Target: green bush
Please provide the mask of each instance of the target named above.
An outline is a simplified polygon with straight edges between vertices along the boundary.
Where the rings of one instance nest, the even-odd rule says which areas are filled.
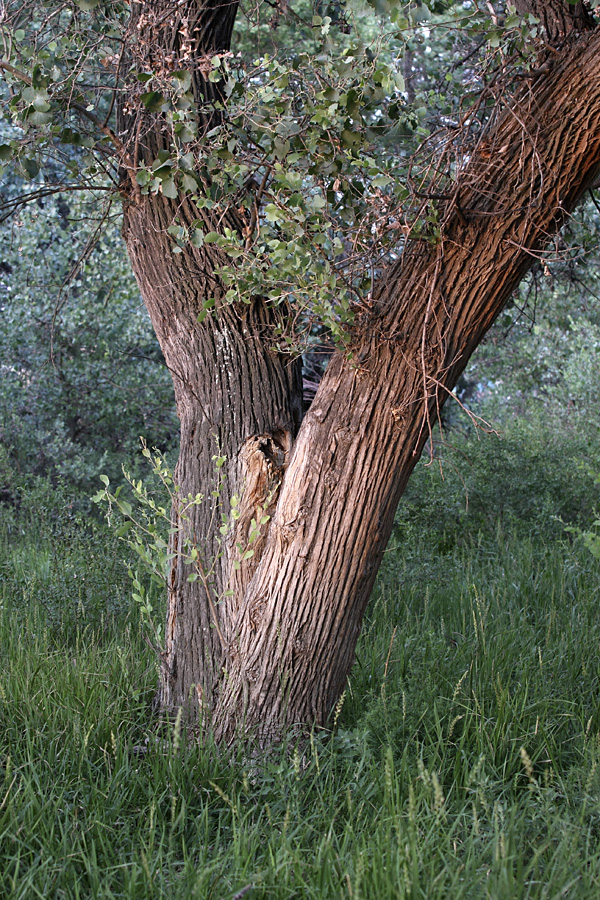
[[[600,454],[600,447],[584,429],[565,428],[555,417],[540,417],[516,420],[497,434],[487,434],[471,429],[466,435],[454,430],[444,443],[435,443],[437,460],[425,458],[418,464],[399,509],[396,520],[396,541],[420,534],[420,546],[430,545],[436,552],[447,552],[457,543],[484,538],[493,538],[498,528],[520,537],[537,534],[548,539],[560,536],[563,528],[559,518],[568,523],[583,523],[589,520],[600,498],[600,487],[590,484],[582,472],[581,465],[594,466]]]

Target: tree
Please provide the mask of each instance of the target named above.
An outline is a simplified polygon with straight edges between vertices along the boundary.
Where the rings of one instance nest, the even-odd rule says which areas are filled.
[[[1,149],[5,158],[16,154],[35,176],[38,163],[24,150],[29,136],[55,157],[58,142],[76,147],[66,165],[95,183],[116,164],[124,217],[123,234],[133,269],[173,379],[182,435],[176,475],[180,499],[206,495],[205,503],[174,502],[166,634],[159,691],[161,705],[212,725],[218,740],[231,740],[243,730],[265,745],[295,725],[324,724],[344,689],[364,612],[402,493],[439,413],[470,357],[524,276],[600,172],[600,36],[586,7],[561,0],[518,0],[515,10],[487,2],[484,35],[491,46],[475,98],[462,97],[429,135],[406,99],[394,57],[348,49],[344,16],[340,15],[337,52],[321,55],[312,71],[308,55],[288,67],[276,55],[237,76],[230,48],[238,2],[187,0],[125,4],[80,0],[39,13],[27,40],[22,3],[7,4],[4,69],[25,140],[13,139]],[[309,295],[301,326],[310,333],[317,316],[337,345],[308,411],[304,416],[300,359],[283,351],[299,294]],[[483,18],[475,4],[457,4],[458,23],[469,29]],[[90,87],[84,64],[94,49],[106,74]],[[404,5],[414,21],[454,4]],[[62,69],[47,33],[54,29],[71,55]],[[331,41],[332,16],[316,16],[311,30]],[[427,137],[421,153],[406,163],[411,133]],[[478,44],[470,43],[460,51],[472,67]],[[218,529],[214,517],[231,508],[234,514]],[[404,8],[390,15],[402,34]],[[216,460],[222,480],[214,494]],[[280,285],[292,271],[294,288]],[[52,115],[61,120],[48,138]],[[342,228],[353,206],[352,226]]]

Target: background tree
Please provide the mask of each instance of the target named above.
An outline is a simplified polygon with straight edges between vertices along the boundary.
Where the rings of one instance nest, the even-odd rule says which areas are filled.
[[[332,16],[315,15],[306,28],[319,47],[318,56],[284,54],[240,62],[230,51],[237,6],[229,3],[99,3],[83,0],[33,13],[21,4],[7,4],[3,29],[11,111],[25,135],[16,134],[0,151],[36,179],[42,157],[70,145],[63,169],[105,188],[114,181],[124,201],[124,241],[174,383],[182,434],[171,544],[168,615],[160,691],[162,706],[210,719],[220,739],[231,739],[242,727],[268,743],[293,723],[324,723],[345,685],[364,611],[392,525],[395,508],[441,408],[475,349],[521,280],[596,178],[600,165],[600,82],[595,24],[583,4],[522,2],[515,12],[500,5],[447,4],[459,27],[474,32],[462,53],[475,91],[468,97],[428,95],[428,107],[407,108],[399,49],[406,36],[424,36],[422,18],[443,5],[393,8],[390,28],[348,35],[347,14],[332,40]],[[284,350],[324,328],[337,347],[304,420],[300,362]],[[180,516],[183,498],[210,494],[217,459],[223,477],[218,490]],[[481,42],[480,27],[491,49],[475,69],[473,37]],[[188,563],[195,550],[197,568],[211,577],[196,579]],[[214,519],[231,507],[235,511],[219,531]],[[410,154],[420,137],[425,144],[415,157]]]
[[[102,472],[118,479],[124,459],[135,459],[140,435],[145,435],[149,443],[166,451],[176,449],[177,425],[172,402],[172,386],[129,267],[114,214],[103,222],[101,233],[95,233],[95,200],[73,194],[34,201],[0,229],[0,305],[4,322],[0,334],[1,377],[0,382],[0,440],[17,472],[67,481],[74,494],[91,494]],[[25,186],[12,184],[13,194]]]

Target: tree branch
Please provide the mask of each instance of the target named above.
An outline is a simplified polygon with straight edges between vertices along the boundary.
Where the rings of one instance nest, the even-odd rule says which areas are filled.
[[[74,110],[93,124],[111,141],[118,152],[123,165],[133,178],[134,167],[132,160],[124,145],[111,128],[85,107],[76,101],[67,102],[66,108]],[[20,81],[31,86],[33,83],[31,77],[18,69],[11,64],[0,60],[0,69],[9,72]]]
[[[28,192],[0,202],[0,224],[9,218],[21,207],[25,206],[29,203],[55,194],[76,191],[83,191],[87,190],[112,192],[114,188],[110,186],[95,185],[91,188],[84,184],[77,184],[59,184],[51,186],[45,186],[39,190]]]

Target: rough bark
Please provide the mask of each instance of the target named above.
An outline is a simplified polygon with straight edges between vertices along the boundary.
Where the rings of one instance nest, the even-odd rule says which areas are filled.
[[[218,546],[209,503],[197,508],[174,536],[174,543],[193,538],[208,558],[222,552],[215,574],[215,590],[234,589],[216,608],[199,582],[188,584],[186,566],[173,564],[160,702],[169,709],[189,704],[213,725],[218,739],[230,740],[242,731],[267,744],[293,725],[324,724],[348,678],[363,614],[391,530],[395,509],[439,411],[479,342],[539,253],[546,246],[600,170],[600,38],[581,6],[523,0],[521,6],[543,18],[548,40],[556,44],[512,95],[498,100],[499,113],[486,130],[457,180],[453,197],[440,206],[441,234],[433,241],[408,242],[403,257],[380,278],[373,308],[362,316],[356,328],[352,358],[334,356],[300,429],[301,389],[298,366],[269,351],[275,312],[258,301],[243,310],[224,306],[216,269],[221,261],[213,248],[188,248],[174,256],[166,230],[176,212],[183,225],[198,214],[183,202],[137,197],[126,202],[125,236],[133,267],[173,377],[182,430],[181,454],[176,473],[183,494],[208,493],[216,475],[211,458],[217,449],[228,458],[222,498],[225,507],[234,492],[243,497],[236,532],[225,548]],[[264,509],[272,516],[256,546],[255,556],[235,571],[236,542],[245,545],[251,520]],[[230,31],[215,26],[217,3],[204,10],[215,36],[211,43],[205,30],[197,52],[227,48]],[[141,149],[150,159],[164,137],[155,120]],[[198,325],[197,316],[207,296],[217,296],[217,314]],[[200,104],[209,89],[200,81],[195,90]]]
[[[548,41],[553,44],[569,36],[592,28],[594,23],[590,14],[580,1],[574,6],[568,6],[565,0],[546,0],[542,2],[538,0],[515,0],[515,9],[522,15],[531,14],[538,19]]]

